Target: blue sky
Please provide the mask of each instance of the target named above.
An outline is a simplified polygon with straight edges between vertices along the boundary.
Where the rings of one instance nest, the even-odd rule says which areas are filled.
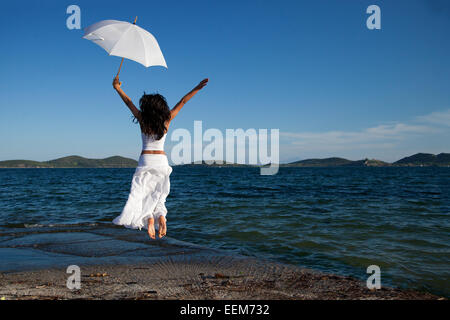
[[[280,128],[280,159],[286,161],[315,157],[340,156],[355,160],[366,157],[392,161],[417,152],[450,152],[450,4],[446,0],[346,1],[331,0],[305,1],[129,1],[10,1],[3,3],[0,18],[2,49],[0,58],[0,160],[15,159],[47,160],[74,154],[97,159],[117,154],[137,159],[141,148],[138,126],[132,123],[130,114],[112,88],[111,81],[117,70],[121,58],[108,56],[104,50],[82,37],[83,31],[66,29],[66,8],[73,3],[80,7],[82,28],[104,19],[131,20],[138,15],[138,25],[148,30],[157,38],[168,65],[168,70],[161,67],[146,68],[134,62],[125,61],[121,74],[124,89],[136,103],[143,92],[160,92],[172,106],[201,79],[210,77],[210,84],[188,103],[171,126],[171,130],[181,127],[193,131],[193,120],[202,120],[204,129],[249,128]],[[367,30],[365,9],[373,3],[381,7],[381,30]]]

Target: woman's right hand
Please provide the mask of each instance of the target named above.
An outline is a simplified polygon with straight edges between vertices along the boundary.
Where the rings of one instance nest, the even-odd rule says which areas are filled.
[[[119,78],[117,75],[114,79],[112,84],[114,89],[116,89],[116,90],[120,88],[121,86],[121,81],[120,83]]]
[[[193,89],[196,90],[200,90],[205,87],[209,80],[208,78],[207,78],[203,80]]]

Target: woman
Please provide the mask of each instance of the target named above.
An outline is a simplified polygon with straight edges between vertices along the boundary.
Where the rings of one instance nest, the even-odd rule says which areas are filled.
[[[139,109],[137,109],[131,100],[121,88],[121,83],[116,75],[113,81],[113,87],[133,114],[134,118],[140,125],[143,144],[143,149],[139,159],[138,166],[133,176],[130,193],[126,204],[121,214],[112,221],[116,224],[135,229],[147,228],[150,238],[155,239],[155,223],[160,239],[166,235],[166,218],[167,210],[165,206],[165,201],[170,189],[170,182],[169,177],[172,170],[168,163],[167,157],[163,149],[168,129],[172,121],[184,105],[188,101],[200,90],[207,85],[208,79],[204,79],[192,90],[187,94],[170,110],[164,97],[158,94],[144,94],[139,101]]]

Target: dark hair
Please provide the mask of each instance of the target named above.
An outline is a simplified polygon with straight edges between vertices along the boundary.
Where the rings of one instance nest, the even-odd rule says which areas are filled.
[[[159,94],[147,94],[146,95],[144,91],[144,95],[140,98],[139,103],[141,114],[140,120],[141,128],[144,133],[148,135],[154,135],[156,140],[161,139],[166,132],[166,123],[170,118],[170,110],[167,103],[165,98]]]

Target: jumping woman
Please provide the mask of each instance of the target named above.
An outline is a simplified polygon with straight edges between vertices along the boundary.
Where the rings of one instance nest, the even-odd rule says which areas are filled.
[[[207,85],[208,79],[203,80],[192,90],[187,94],[170,110],[165,98],[159,94],[144,94],[139,101],[139,110],[121,88],[121,83],[116,75],[113,81],[113,86],[133,115],[136,122],[140,125],[143,147],[136,170],[133,176],[129,197],[121,214],[113,220],[113,223],[134,229],[146,228],[151,239],[155,239],[155,224],[160,238],[166,236],[166,218],[167,210],[164,203],[170,191],[170,182],[169,177],[172,171],[164,150],[164,144],[170,124],[184,105],[200,90]]]

